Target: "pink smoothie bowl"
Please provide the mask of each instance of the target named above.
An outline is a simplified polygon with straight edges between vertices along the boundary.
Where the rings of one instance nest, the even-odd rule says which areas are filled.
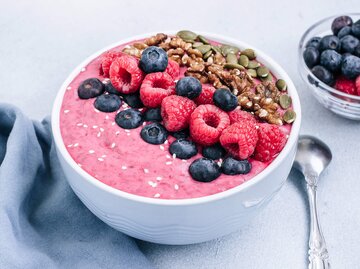
[[[199,243],[217,238],[239,230],[267,205],[285,183],[292,166],[296,151],[301,121],[301,108],[298,94],[292,81],[285,71],[272,59],[260,50],[248,44],[238,40],[210,33],[198,33],[215,41],[236,46],[241,49],[252,48],[256,51],[258,60],[267,66],[275,76],[284,79],[287,83],[288,93],[293,99],[293,108],[297,115],[292,127],[287,143],[281,152],[270,165],[257,175],[238,186],[216,194],[197,198],[181,199],[166,199],[150,198],[128,193],[111,187],[93,177],[76,164],[68,152],[62,138],[60,128],[60,116],[62,100],[67,86],[81,71],[89,62],[111,48],[127,43],[134,40],[139,40],[153,35],[156,33],[148,33],[143,35],[131,37],[111,45],[93,54],[73,70],[60,89],[53,106],[52,115],[52,129],[58,157],[68,182],[75,193],[90,211],[111,227],[130,236],[143,240],[156,243],[176,245]],[[174,34],[176,31],[167,31],[166,34]]]

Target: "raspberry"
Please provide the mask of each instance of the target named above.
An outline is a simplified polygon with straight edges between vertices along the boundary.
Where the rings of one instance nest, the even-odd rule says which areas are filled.
[[[356,95],[356,89],[355,82],[352,80],[346,78],[342,76],[336,80],[335,87],[338,90],[348,94]]]
[[[123,56],[116,58],[112,63],[110,67],[110,79],[113,86],[121,93],[127,94],[132,93],[138,90],[144,77],[144,73],[140,69],[138,66],[138,60],[132,56],[124,55]]]
[[[144,79],[140,89],[140,97],[143,103],[147,107],[152,108],[159,107],[161,104],[163,99],[169,95],[174,94],[175,90],[175,84],[173,80],[169,74],[162,72],[157,72],[155,73],[151,73],[147,75]]]
[[[105,77],[109,77],[109,75],[110,67],[115,58],[119,57],[124,54],[120,52],[116,52],[111,51],[107,52],[102,56],[102,61],[100,67],[100,75],[102,75]]]
[[[224,129],[229,126],[230,122],[229,116],[223,111],[214,105],[207,104],[205,105],[201,105],[196,108],[192,114],[190,120],[190,135],[193,140],[198,143],[202,145],[207,146],[214,144],[219,141],[219,137]]]
[[[355,85],[356,83],[356,87],[357,95],[360,96],[360,75],[359,75],[356,80]]]
[[[285,145],[287,140],[286,136],[277,125],[268,124],[264,123],[259,125],[258,132],[259,140],[256,146],[254,157],[257,160],[264,162],[266,162],[270,160],[274,157],[282,150]]]
[[[222,146],[226,149],[229,154],[236,158],[241,159],[246,159],[253,154],[258,140],[258,136],[256,128],[250,121],[243,121],[241,122],[235,123],[226,128],[222,133],[220,137],[220,142]]]
[[[208,104],[214,104],[213,101],[213,95],[216,89],[211,85],[209,84],[203,84],[202,86],[202,90],[199,97],[195,98],[194,100],[197,105]]]
[[[164,72],[168,73],[174,80],[178,78],[180,74],[180,67],[178,63],[174,61],[169,59],[167,67]]]
[[[230,120],[230,122],[231,124],[239,122],[240,123],[244,121],[249,121],[253,124],[255,125],[257,122],[254,116],[250,113],[239,109],[236,109],[228,113]]]
[[[161,115],[163,119],[163,123],[165,127],[168,131],[175,132],[183,129],[188,127],[191,114],[196,107],[195,103],[191,100],[187,98],[174,95],[166,97],[162,100],[161,109]]]

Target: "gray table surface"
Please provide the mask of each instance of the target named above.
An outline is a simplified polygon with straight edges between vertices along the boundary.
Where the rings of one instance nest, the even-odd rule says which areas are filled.
[[[116,1],[105,0],[94,2],[84,0],[78,1],[10,1],[0,0],[0,100],[15,104],[33,119],[41,119],[50,113],[52,104],[58,89],[63,81],[75,66],[90,54],[111,43],[135,34],[172,29],[191,29],[219,33],[243,40],[255,45],[270,55],[286,69],[298,88],[303,108],[302,134],[314,134],[330,145],[334,156],[333,162],[321,180],[319,190],[320,214],[333,268],[360,268],[360,188],[359,157],[360,123],[338,117],[321,107],[311,95],[299,76],[297,69],[297,46],[301,35],[309,25],[323,17],[343,12],[360,10],[359,0],[345,1],[283,1],[279,0],[267,1],[189,1],[185,0],[168,5],[169,1],[142,1],[138,0]],[[210,242],[187,246],[167,246],[141,242],[139,246],[158,268],[269,268],[305,268],[308,236],[307,217],[308,212],[299,175],[292,171],[286,185],[270,204],[250,225],[238,232]]]

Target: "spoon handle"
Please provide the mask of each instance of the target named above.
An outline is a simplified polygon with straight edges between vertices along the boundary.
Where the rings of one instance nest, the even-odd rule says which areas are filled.
[[[307,186],[307,192],[309,200],[310,212],[310,226],[309,249],[308,253],[309,257],[309,269],[330,269],[329,257],[324,238],[321,229],[318,216],[317,209],[317,184],[318,176],[306,176]]]

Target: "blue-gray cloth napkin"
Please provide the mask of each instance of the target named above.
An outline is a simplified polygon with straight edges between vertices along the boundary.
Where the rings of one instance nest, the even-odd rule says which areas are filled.
[[[52,140],[49,118],[41,122],[32,121],[25,116],[15,107],[0,103],[0,269],[24,268],[28,269],[37,268],[126,268],[137,269],[154,268],[139,249],[135,241],[131,238],[114,230],[99,220],[82,204],[69,187],[57,159]]]

